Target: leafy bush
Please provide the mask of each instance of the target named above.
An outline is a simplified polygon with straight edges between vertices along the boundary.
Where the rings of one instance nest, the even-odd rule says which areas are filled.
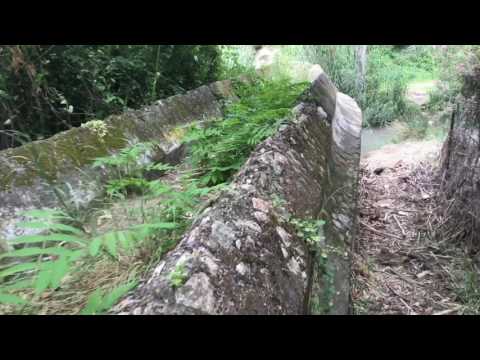
[[[246,74],[253,73],[253,67],[255,55],[253,47],[249,46],[235,45],[220,45],[221,58],[220,75],[221,79],[231,79]]]
[[[233,174],[239,170],[255,146],[276,132],[279,126],[290,113],[300,94],[307,88],[307,84],[292,84],[286,80],[276,81],[257,80],[254,85],[238,85],[237,93],[241,100],[226,107],[224,118],[212,121],[205,125],[201,124],[192,125],[184,141],[191,142],[190,160],[194,168],[200,169],[203,173],[201,184],[211,186],[227,182]]]
[[[438,61],[431,46],[401,46],[369,45],[368,52],[366,83],[363,92],[358,88],[356,80],[357,76],[355,53],[355,47],[350,45],[304,45],[300,46],[285,46],[281,49],[283,54],[297,60],[315,64],[319,63],[340,91],[347,94],[357,100],[364,113],[364,126],[383,126],[393,121],[404,117],[407,110],[405,95],[408,82],[414,80],[435,78],[438,71]]]
[[[217,45],[2,45],[0,51],[0,128],[17,130],[36,138],[46,137],[69,128],[78,126],[92,117],[102,118],[110,114],[120,112],[126,107],[135,108],[157,99],[194,88],[217,79],[219,75],[220,55]],[[12,145],[7,137],[0,137],[0,149]]]
[[[439,111],[443,109],[454,102],[456,97],[460,93],[463,82],[463,75],[469,72],[474,64],[478,62],[476,53],[479,47],[473,45],[448,45],[436,54],[436,60],[438,64],[438,76],[440,80],[440,84],[437,88],[431,95],[429,103],[426,107],[431,111]]]
[[[114,258],[118,258],[120,250],[127,251],[133,248],[135,244],[155,235],[160,231],[171,231],[178,226],[174,223],[167,223],[161,222],[138,225],[123,231],[114,231],[92,237],[89,236],[81,230],[66,223],[74,221],[69,216],[59,210],[34,210],[23,214],[33,220],[22,223],[21,227],[42,232],[38,235],[27,235],[16,238],[11,244],[17,248],[1,255],[0,259],[10,259],[7,263],[1,267],[0,274],[0,303],[7,303],[17,305],[22,305],[29,302],[23,297],[19,297],[14,293],[20,290],[33,289],[33,300],[48,290],[56,290],[61,287],[62,282],[69,273],[79,270],[79,266],[89,257],[97,257],[105,251]]]
[[[357,100],[364,113],[364,122],[366,126],[384,126],[401,116],[405,107],[404,95],[406,90],[407,78],[401,67],[395,64],[391,49],[384,46],[369,46],[365,92],[360,93],[356,83],[357,72],[356,68],[354,46],[344,45],[305,45],[299,52],[299,57],[309,62],[320,64],[325,71],[340,91],[347,94]]]

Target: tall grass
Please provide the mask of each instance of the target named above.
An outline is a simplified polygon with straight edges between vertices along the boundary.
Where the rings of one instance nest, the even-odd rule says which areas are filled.
[[[357,72],[355,52],[355,46],[351,45],[283,45],[275,47],[279,50],[275,63],[272,67],[272,77],[295,77],[295,72],[299,67],[299,63],[320,64],[340,91],[352,97],[358,102],[364,113],[364,125],[373,127],[384,126],[394,121],[408,116],[411,110],[407,109],[406,99],[405,97],[408,83],[412,81],[432,79],[439,76],[439,62],[434,49],[430,46],[412,46],[402,50],[397,50],[391,45],[369,45],[368,50],[368,59],[365,88],[361,90],[357,85]],[[243,65],[248,68],[248,62],[251,61],[250,71],[253,66],[254,52],[252,46],[229,47],[228,57],[233,58],[243,59]]]
[[[352,97],[358,102],[364,113],[364,126],[385,126],[403,115],[405,110],[405,94],[407,86],[408,77],[399,65],[395,64],[391,50],[384,46],[369,46],[365,89],[361,92],[356,83],[357,75],[355,53],[355,47],[350,45],[304,45],[297,51],[300,58],[311,63],[319,63],[340,91]]]

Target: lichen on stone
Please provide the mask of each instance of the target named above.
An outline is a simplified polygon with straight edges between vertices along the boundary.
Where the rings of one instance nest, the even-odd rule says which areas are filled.
[[[81,125],[82,128],[86,128],[88,129],[99,137],[99,139],[103,142],[104,137],[107,135],[108,131],[106,124],[103,121],[99,120],[93,120],[88,122]]]

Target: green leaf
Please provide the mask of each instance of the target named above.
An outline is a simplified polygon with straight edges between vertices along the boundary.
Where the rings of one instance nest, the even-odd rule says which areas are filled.
[[[8,257],[25,257],[41,255],[57,255],[59,256],[68,254],[72,251],[58,247],[54,248],[46,248],[45,249],[39,248],[25,248],[17,250],[11,251],[7,253],[0,255],[0,259]]]
[[[34,284],[35,294],[39,295],[45,291],[49,286],[51,282],[51,280],[52,270],[48,267],[39,272]]]
[[[152,224],[145,224],[133,226],[131,228],[132,230],[137,229],[155,229],[170,230],[175,229],[180,225],[176,223],[154,223]]]
[[[90,255],[94,257],[97,256],[100,250],[102,243],[102,237],[98,237],[94,239],[93,239],[90,244],[89,247],[89,251]]]
[[[9,285],[2,285],[0,288],[0,290],[5,292],[10,291],[19,290],[32,287],[33,282],[32,281],[31,279],[27,280],[16,281]]]
[[[83,315],[94,315],[98,312],[101,311],[102,295],[101,291],[102,290],[98,289],[96,291],[89,296],[87,303],[83,310],[82,310],[80,314]]]
[[[117,303],[119,299],[127,293],[137,285],[137,281],[131,281],[131,282],[118,286],[105,296],[102,302],[102,310],[107,310],[109,309]]]
[[[38,269],[38,265],[39,264],[30,262],[31,263],[25,263],[12,266],[0,272],[0,278],[12,275],[18,273],[31,270],[35,270]]]
[[[123,247],[127,249],[131,248],[133,246],[132,241],[133,238],[130,232],[126,231],[119,231],[117,235],[119,244]]]
[[[29,303],[20,297],[14,295],[8,294],[0,293],[0,303],[16,305],[22,305],[27,303]]]
[[[76,234],[80,236],[84,235],[84,233],[78,229],[68,225],[55,223],[37,222],[23,222],[18,225],[18,227],[22,228],[42,230],[53,230],[69,232]]]
[[[116,234],[114,233],[109,233],[105,238],[105,246],[107,250],[112,256],[116,258],[117,256],[117,243]]]
[[[57,289],[61,284],[61,282],[70,269],[70,265],[67,257],[66,256],[62,256],[56,261],[52,264],[52,270],[51,285],[53,289]]]
[[[71,235],[65,234],[53,234],[49,235],[31,235],[21,236],[17,238],[12,241],[13,244],[22,244],[41,243],[49,241],[58,242],[71,242],[78,243],[83,245],[85,244],[85,240],[79,237]]]
[[[46,209],[42,210],[32,210],[21,212],[20,215],[27,217],[38,218],[38,219],[42,218],[47,219],[71,219],[71,217],[62,212],[62,211],[50,209]]]
[[[87,249],[81,249],[72,252],[69,257],[69,261],[72,262],[76,261],[85,256],[88,254]]]

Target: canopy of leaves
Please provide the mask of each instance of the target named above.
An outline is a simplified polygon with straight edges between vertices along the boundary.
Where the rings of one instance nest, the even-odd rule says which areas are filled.
[[[216,45],[1,45],[0,50],[0,129],[16,130],[28,134],[34,139],[48,136],[78,125],[93,117],[102,118],[110,114],[122,111],[126,107],[135,108],[155,100],[194,88],[217,79],[220,62],[220,54]],[[0,136],[0,149],[19,144],[4,136]]]

